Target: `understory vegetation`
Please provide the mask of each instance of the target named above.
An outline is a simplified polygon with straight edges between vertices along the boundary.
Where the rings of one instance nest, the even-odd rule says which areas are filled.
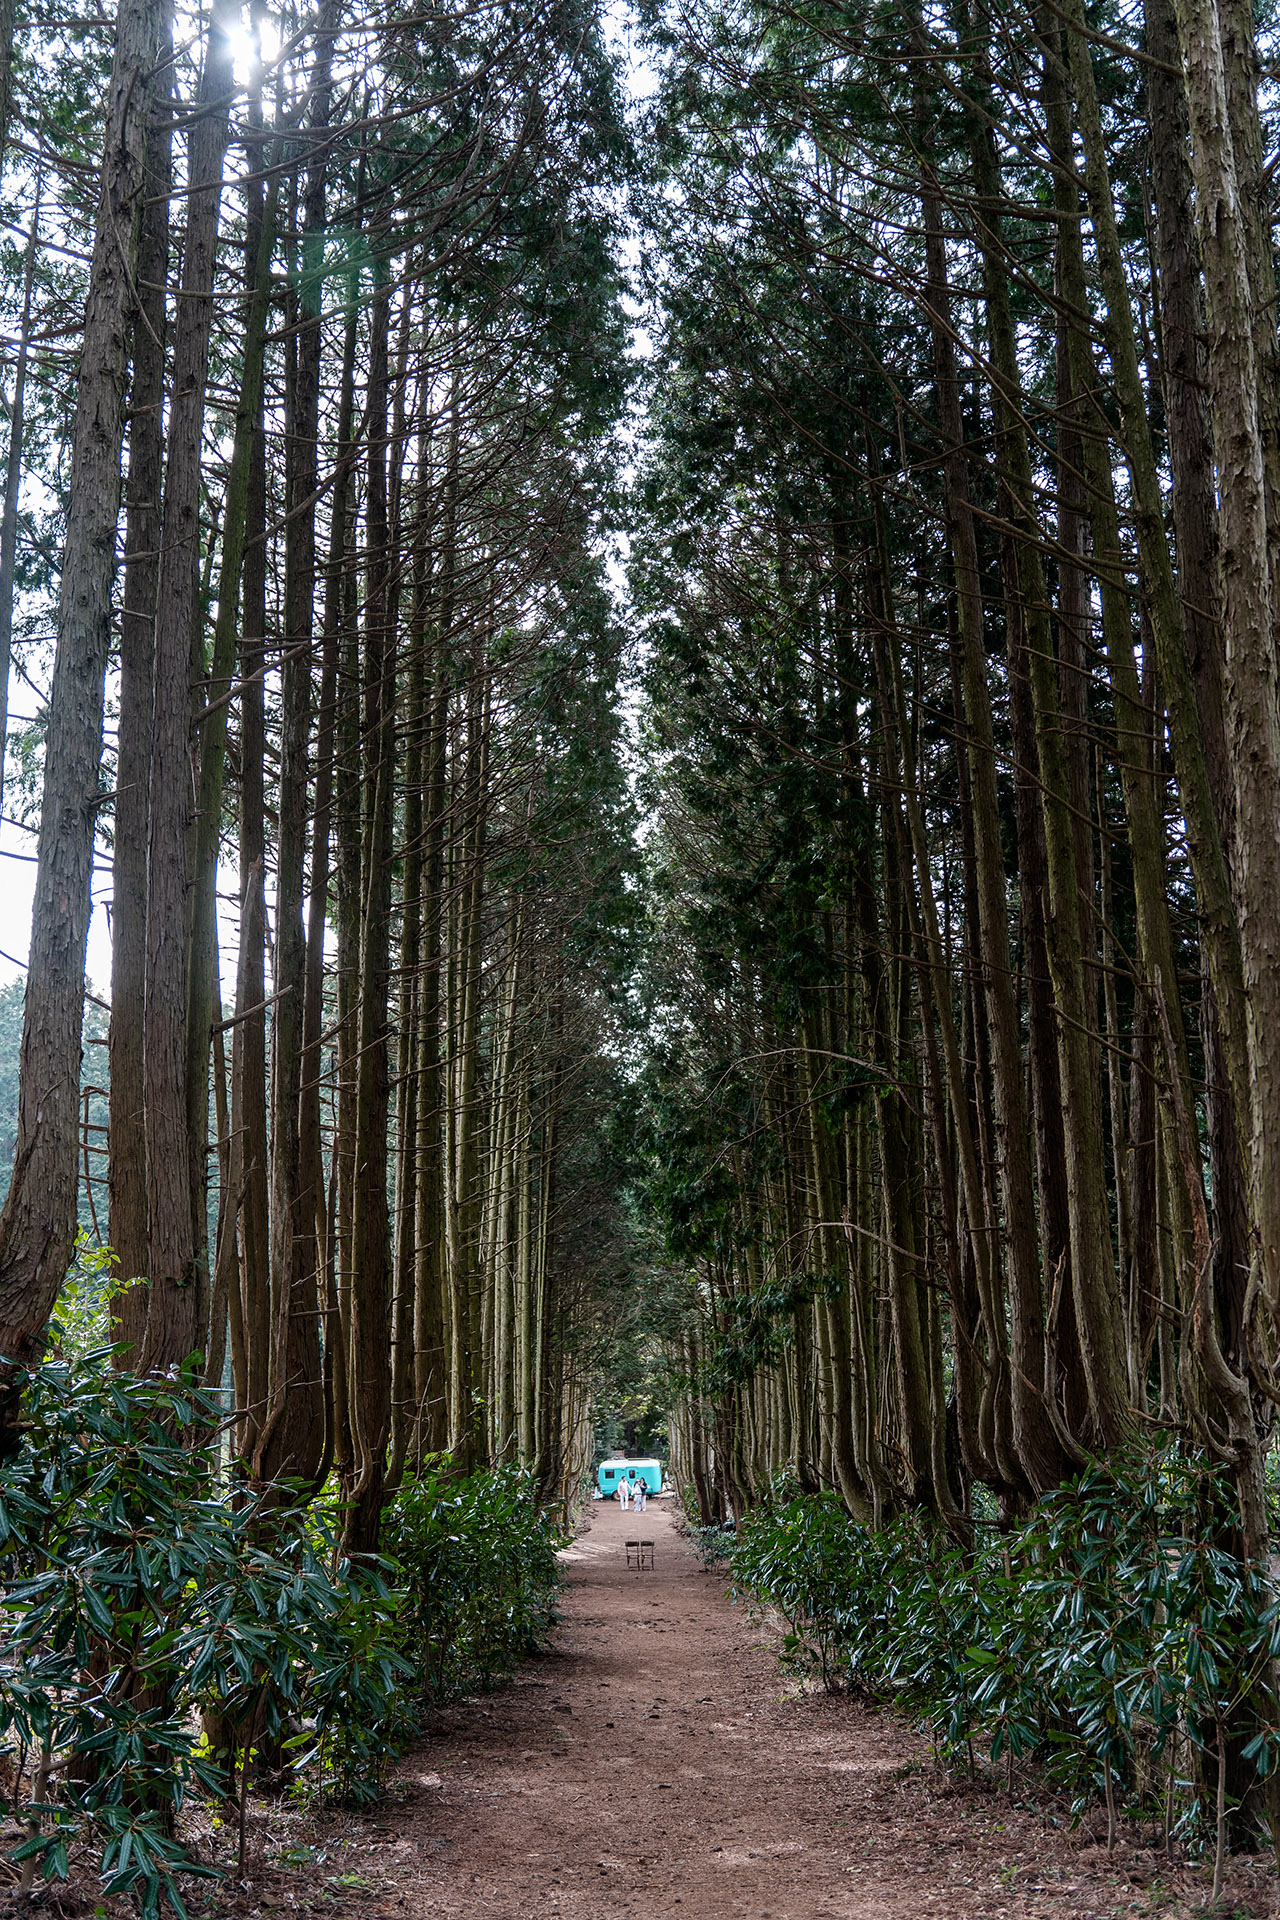
[[[424,1706],[491,1684],[543,1644],[555,1617],[560,1532],[526,1472],[512,1467],[460,1476],[447,1458],[430,1459],[401,1487],[390,1513],[386,1552],[355,1565],[340,1551],[341,1515],[332,1503],[316,1502],[304,1512],[258,1496],[226,1471],[222,1408],[188,1370],[174,1382],[115,1371],[109,1349],[44,1365],[29,1383],[22,1447],[0,1466],[0,1736],[5,1796],[27,1835],[9,1854],[29,1889],[39,1876],[66,1878],[73,1847],[96,1852],[103,1892],[135,1894],[144,1915],[185,1911],[179,1875],[214,1877],[221,1869],[191,1848],[177,1817],[200,1799],[239,1837],[238,1875],[243,1879],[246,1802],[254,1777],[352,1803],[376,1798],[385,1767],[420,1726]]]
[[[509,1465],[458,1479],[446,1460],[429,1462],[401,1489],[388,1515],[385,1547],[402,1600],[399,1617],[404,1647],[434,1701],[493,1684],[525,1657],[544,1646],[554,1621],[560,1571],[556,1555],[565,1538],[555,1515],[537,1504],[527,1471]]]
[[[706,1530],[705,1551],[728,1567],[736,1593],[774,1609],[786,1626],[780,1658],[790,1671],[897,1706],[929,1731],[936,1754],[950,1765],[1000,1764],[1011,1788],[1016,1761],[1036,1762],[1079,1814],[1099,1800],[1106,1805],[1111,1843],[1121,1812],[1151,1823],[1164,1847],[1177,1840],[1223,1846],[1245,1803],[1280,1762],[1280,1730],[1266,1707],[1247,1742],[1234,1736],[1243,1704],[1253,1704],[1280,1646],[1280,1609],[1265,1575],[1220,1546],[1231,1492],[1202,1462],[1169,1448],[1095,1467],[1045,1498],[1020,1526],[978,1525],[969,1550],[917,1513],[875,1530],[853,1520],[835,1494],[802,1495],[782,1484],[733,1529]]]

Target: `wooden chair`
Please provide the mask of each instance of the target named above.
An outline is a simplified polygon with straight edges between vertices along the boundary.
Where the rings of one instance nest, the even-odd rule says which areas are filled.
[[[627,1540],[626,1545],[626,1562],[628,1569],[638,1571],[654,1569],[654,1544],[652,1540]]]

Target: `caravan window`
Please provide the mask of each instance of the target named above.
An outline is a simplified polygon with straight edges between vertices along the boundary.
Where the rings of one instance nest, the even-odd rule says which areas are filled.
[[[605,1468],[605,1478],[611,1480],[616,1477],[616,1470],[611,1468]]]

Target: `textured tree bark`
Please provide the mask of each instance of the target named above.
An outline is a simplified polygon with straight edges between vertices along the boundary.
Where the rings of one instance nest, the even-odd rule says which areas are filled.
[[[257,1256],[265,1253],[265,1238],[257,1239],[259,1227],[265,1233],[265,1157],[258,1162],[259,1194],[255,1203],[252,1158],[262,1147],[248,1121],[249,1099],[262,1083],[251,1078],[246,1062],[249,1057],[261,1060],[261,1047],[255,1044],[253,1008],[260,1005],[262,964],[262,917],[264,912],[259,867],[246,875],[241,897],[240,936],[232,1049],[228,1171],[229,1205],[237,1209],[234,1233],[218,1245],[218,1258],[226,1263],[229,1342],[236,1413],[235,1446],[240,1460],[251,1460],[264,1408],[267,1312],[265,1271],[258,1271]]]
[[[1189,103],[1182,79],[1165,70],[1179,64],[1177,24],[1172,0],[1148,0],[1144,10],[1149,45],[1157,63],[1148,75],[1149,121],[1164,137],[1150,141],[1161,295],[1163,383],[1172,474],[1179,584],[1205,757],[1237,903],[1241,882],[1237,845],[1236,797],[1226,725],[1232,700],[1226,684],[1213,434],[1210,427],[1209,372],[1217,341],[1203,351],[1193,204]],[[1228,1381],[1224,1396],[1214,1355],[1208,1368],[1213,1422],[1238,1429],[1236,1471],[1244,1536],[1256,1552],[1262,1526],[1257,1489],[1265,1441],[1245,1428],[1246,1403],[1235,1384],[1249,1378],[1250,1188],[1258,1174],[1247,1182],[1214,981],[1202,955],[1202,1021],[1213,1212],[1212,1277],[1207,1287]],[[1257,372],[1258,424],[1269,548],[1271,618],[1276,618],[1280,476],[1280,390],[1270,233],[1265,221],[1252,21],[1245,7],[1219,8],[1228,111],[1247,251]],[[1240,1763],[1240,1750],[1257,1723],[1273,1718],[1277,1675],[1272,1664],[1228,1745],[1232,1798],[1239,1801],[1243,1825],[1250,1769]],[[1280,1824],[1277,1788],[1269,1781],[1264,1792],[1273,1839]]]
[[[232,1189],[230,1123],[226,1046],[222,1022],[214,1025],[212,1037],[212,1081],[218,1172],[218,1190],[211,1275],[209,1323],[204,1366],[204,1383],[216,1392],[221,1389],[227,1369],[231,1283],[238,1278],[238,1187]],[[220,961],[215,933],[213,967],[215,980],[220,978]]]
[[[969,136],[980,198],[979,214],[1002,486],[1007,504],[1003,517],[1018,530],[1013,620],[1025,628],[1044,822],[1048,878],[1047,949],[1055,1002],[1065,1142],[1072,1284],[1076,1311],[1076,1336],[1089,1398],[1089,1444],[1106,1449],[1121,1440],[1130,1429],[1122,1320],[1107,1215],[1092,1033],[1087,997],[1070,771],[1063,741],[1058,680],[1040,550],[1023,400],[1000,232],[1000,182],[988,125],[973,118]],[[985,86],[985,68],[979,52],[974,71]]]
[[[358,616],[356,604],[356,531],[353,513],[344,520],[345,545],[337,578],[340,613],[334,805],[337,913],[337,1025],[338,1087],[334,1155],[337,1190],[335,1212],[335,1269],[338,1321],[345,1368],[341,1376],[335,1375],[334,1429],[335,1465],[345,1485],[350,1483],[354,1456],[351,1398],[351,1323],[353,1276],[353,1220],[356,1171],[355,1140],[358,1095],[360,952],[362,907],[360,794],[362,769]],[[347,289],[348,325],[356,325],[356,283],[353,275]]]
[[[1177,8],[1189,96],[1207,311],[1213,341],[1208,376],[1218,477],[1219,563],[1228,724],[1235,789],[1234,913],[1228,897],[1225,860],[1198,723],[1178,596],[1161,521],[1161,507],[1088,43],[1078,29],[1068,35],[1106,314],[1106,337],[1136,501],[1135,521],[1162,679],[1165,683],[1174,753],[1233,1102],[1250,1147],[1250,1198],[1260,1283],[1274,1304],[1280,1257],[1280,1078],[1270,1037],[1280,1028],[1280,835],[1280,732],[1266,531],[1266,483],[1247,266],[1248,225],[1241,212],[1228,117],[1221,40],[1213,0],[1187,0]],[[1205,1210],[1195,1191],[1198,1168],[1193,1115],[1174,1076],[1171,1119],[1195,1228],[1197,1277],[1190,1303],[1198,1363],[1235,1464],[1245,1552],[1260,1562],[1266,1558],[1268,1529],[1261,1491],[1262,1452],[1247,1376],[1227,1362],[1205,1280],[1212,1253]],[[1073,0],[1067,23],[1079,29],[1078,7]]]
[[[33,210],[26,251],[18,345],[12,397],[9,406],[9,431],[2,513],[0,517],[0,811],[3,807],[8,704],[8,686],[11,662],[12,622],[16,567],[19,499],[24,431],[26,381],[29,361],[33,286],[42,206],[43,155],[37,160]],[[0,109],[7,120],[7,72],[8,42],[0,56]],[[12,30],[3,17],[10,0],[0,0],[0,38]],[[0,119],[0,159],[4,149],[3,133],[4,119]]]
[[[1024,979],[1030,1097],[1035,1142],[1036,1182],[1042,1272],[1045,1277],[1045,1392],[1062,1417],[1068,1436],[1080,1436],[1088,1430],[1088,1392],[1075,1333],[1076,1317],[1072,1281],[1063,1104],[1052,985],[1046,943],[1048,889],[1043,810],[1039,790],[1034,708],[1017,595],[1011,588],[1005,607],[1017,842],[1020,942]],[[1005,541],[1002,561],[1006,582],[1016,573],[1016,563]]]
[[[0,1448],[16,1445],[21,1368],[31,1364],[74,1246],[78,1165],[79,1077],[85,958],[99,789],[104,687],[120,493],[129,321],[138,261],[138,227],[163,8],[154,0],[121,0],[106,100],[104,152],[77,384],[31,939],[20,1064],[17,1146],[12,1180],[0,1218]]]
[[[1082,31],[1078,0],[1071,0],[1067,15],[1070,69],[1084,151],[1084,175],[1090,204],[1100,280],[1105,302],[1104,327],[1124,451],[1132,483],[1134,524],[1161,680],[1166,696],[1175,767],[1196,886],[1198,917],[1213,979],[1232,1094],[1243,1137],[1249,1136],[1253,1104],[1250,1076],[1252,1071],[1242,939],[1222,841],[1222,826],[1212,792],[1190,667],[1182,609],[1164,525],[1164,506],[1137,357],[1132,310],[1118,234],[1089,45]]]
[[[886,637],[893,629],[882,526],[878,537],[878,583],[873,614],[877,629],[872,642],[881,708],[887,721],[884,752],[888,792],[902,791],[905,826],[897,802],[885,802],[894,817],[902,875],[902,893],[911,943],[920,956],[922,1023],[930,1023],[927,991],[942,1050],[942,1075],[948,1091],[952,1133],[980,1303],[986,1328],[988,1356],[1003,1363],[992,1387],[993,1450],[1002,1492],[1017,1499],[1027,1491],[1014,1442],[1004,1291],[989,1225],[973,1132],[930,871],[926,835],[911,777],[905,770],[910,745],[898,670]],[[932,1489],[940,1514],[947,1515],[949,1489],[945,1481]]]
[[[367,465],[366,539],[369,557],[366,591],[363,730],[365,758],[362,857],[363,896],[352,1240],[350,1407],[355,1459],[343,1540],[348,1552],[363,1554],[377,1551],[390,1421],[389,1324],[392,1280],[387,1191],[388,1045],[392,828],[394,816],[395,637],[388,625],[387,426],[389,294],[379,266],[371,317]]]
[[[1135,1010],[1131,1044],[1128,1175],[1131,1209],[1133,1256],[1127,1280],[1127,1317],[1140,1365],[1149,1354],[1159,1326],[1162,1295],[1157,1216],[1157,1113],[1152,1024],[1144,1002],[1140,997]],[[1161,1403],[1161,1417],[1173,1418],[1174,1406]]]
[[[146,972],[144,1049],[149,1296],[138,1364],[142,1371],[162,1370],[188,1358],[205,1333],[208,1277],[197,1268],[197,1210],[203,1207],[205,1123],[193,1139],[187,1100],[187,1019],[190,975],[191,675],[196,613],[202,447],[222,180],[233,79],[231,32],[239,13],[222,0],[211,16],[205,66],[188,141],[189,200],[185,251],[177,310],[156,607],[148,840]]]
[[[334,1132],[328,1192],[324,1180],[321,1116],[322,1035],[325,1017],[325,940],[329,914],[338,758],[340,657],[344,627],[343,596],[355,453],[353,438],[357,308],[351,300],[346,310],[336,426],[334,488],[325,576],[321,678],[317,714],[314,805],[312,821],[300,1101],[300,1157],[304,1182],[311,1180],[315,1194],[317,1246],[324,1248],[325,1302],[322,1370],[324,1414],[324,1442],[317,1480],[333,1466],[339,1450],[339,1430],[346,1425],[346,1351],[337,1285],[337,1224],[331,1202],[337,1198],[340,1143]],[[302,300],[310,298],[305,275]],[[302,252],[305,262],[315,233]]]
[[[516,1121],[516,1154],[514,1172],[516,1192],[515,1227],[515,1278],[516,1416],[518,1453],[523,1463],[532,1461],[536,1443],[536,1347],[532,1253],[533,1211],[531,1138],[534,1124],[531,1095],[532,1063],[527,1053],[522,1061]]]
[[[269,1146],[267,1105],[265,723],[264,680],[267,652],[266,446],[260,407],[250,459],[241,601],[240,687],[239,892],[241,907],[236,1014],[232,1056],[232,1126],[241,1156],[239,1250],[237,1283],[243,1351],[241,1375],[237,1378],[238,1444],[241,1458],[251,1463],[266,1410],[270,1329]],[[234,1352],[236,1328],[233,1306],[231,1325]]]
[[[1179,589],[1208,779],[1216,809],[1229,873],[1235,866],[1234,792],[1226,736],[1223,649],[1218,607],[1216,506],[1213,455],[1199,309],[1199,265],[1189,157],[1190,128],[1172,0],[1147,0],[1143,13],[1152,64],[1147,75],[1152,183],[1155,203],[1163,395],[1168,436]],[[1237,1365],[1250,1258],[1245,1162],[1232,1099],[1211,971],[1202,954],[1202,1014],[1206,1075],[1206,1114],[1214,1214],[1214,1283],[1228,1348]]]
[[[1115,709],[1118,763],[1127,817],[1141,969],[1139,990],[1153,996],[1166,1076],[1179,1087],[1175,1102],[1191,1113],[1194,1100],[1167,893],[1163,833],[1147,719],[1134,650],[1133,626],[1124,581],[1124,562],[1105,418],[1091,408],[1079,448],[1088,487],[1089,517],[1094,561],[1098,572],[1103,639]],[[1055,196],[1059,211],[1059,277],[1068,313],[1087,311],[1087,286],[1078,217],[1079,193],[1074,181],[1070,119],[1057,50],[1057,20],[1045,37],[1045,71],[1050,140],[1056,163]],[[1065,378],[1071,394],[1094,393],[1099,385],[1089,344],[1070,320],[1065,320]],[[1172,1168],[1186,1183],[1174,1213],[1181,1222],[1206,1206],[1198,1165],[1181,1166],[1176,1150],[1170,1153]],[[1130,1345],[1129,1376],[1138,1405],[1145,1392],[1139,1356]],[[1124,1168],[1117,1143],[1116,1174],[1118,1211],[1124,1202]]]
[[[418,1171],[415,1244],[414,1393],[418,1423],[416,1445],[419,1456],[444,1450],[449,1434],[448,1364],[450,1325],[446,1255],[442,1044],[442,950],[444,935],[444,842],[448,796],[448,686],[445,661],[454,623],[458,492],[458,420],[455,390],[447,434],[440,543],[438,602],[431,607],[423,642],[430,649],[424,661],[423,824],[422,882],[424,901],[422,969],[419,1008],[418,1103],[416,1117]],[[536,1449],[536,1426],[530,1421],[524,1447],[531,1460]]]
[[[147,833],[157,557],[160,545],[163,460],[163,418],[172,144],[169,121],[172,72],[167,24],[157,50],[156,116],[149,138],[138,263],[138,307],[131,330],[133,367],[123,593],[112,882],[112,953],[108,1138],[108,1234],[122,1282],[137,1280],[149,1272],[147,1248],[143,1044],[144,1038]],[[146,1323],[146,1289],[132,1286],[116,1302],[112,1321],[122,1367],[136,1364]]]
[[[842,1294],[816,1302],[820,1341],[828,1366],[828,1413],[832,1475],[849,1512],[857,1518],[868,1519],[874,1507],[858,1453],[854,1422],[854,1385],[850,1330],[846,1304],[849,1281],[850,1252],[837,1226],[841,1212],[832,1157],[832,1139],[818,1102],[821,1069],[830,1052],[827,1035],[820,1029],[821,1011],[814,1007],[807,1016],[800,1059],[805,1086],[804,1121],[816,1222],[814,1240],[824,1277],[842,1276]]]
[[[1010,1354],[1003,1356],[1003,1323],[994,1353],[1007,1369],[1014,1453],[1029,1486],[1037,1492],[1058,1483],[1065,1463],[1062,1447],[1045,1409],[1046,1372],[1044,1309],[1018,1016],[1014,998],[997,793],[994,736],[988,685],[977,541],[971,504],[953,338],[944,241],[936,183],[929,174],[922,184],[928,270],[926,299],[932,335],[940,427],[945,445],[948,536],[956,585],[956,628],[964,706],[966,767],[970,796],[978,922],[976,933],[991,1040],[995,1126],[1009,1270]]]
[[[465,767],[462,790],[462,827],[456,834],[455,886],[458,899],[453,965],[456,979],[453,1097],[456,1109],[450,1259],[459,1394],[456,1451],[469,1468],[481,1464],[487,1457],[484,1394],[482,1320],[483,1299],[479,1258],[481,1209],[478,1072],[481,1025],[482,913],[486,866],[489,737],[484,647],[473,633],[467,690]]]
[[[874,1412],[877,1396],[874,1329],[876,1289],[869,1258],[872,1241],[854,1228],[871,1216],[871,1152],[865,1107],[847,1113],[843,1130],[843,1166],[831,1175],[834,1189],[843,1196],[829,1216],[839,1226],[848,1285],[843,1300],[836,1303],[841,1325],[832,1328],[837,1418],[845,1419],[843,1374],[847,1355],[850,1443],[861,1495],[875,1521],[891,1501],[892,1492]],[[845,983],[839,1015],[840,1034],[832,1033],[832,1048],[861,1058],[874,1049],[864,1031],[864,1008],[856,959],[861,943],[859,930],[875,917],[867,883],[865,854],[854,823],[866,816],[866,771],[857,710],[863,670],[855,655],[853,519],[846,477],[833,472],[832,558],[836,577],[833,597],[832,652],[833,695],[840,715],[841,779],[848,807],[846,836],[842,854],[841,906],[838,937],[845,953]],[[795,1442],[789,1367],[777,1368],[776,1396],[784,1426],[779,1442],[782,1462],[791,1460]],[[759,1020],[759,982],[751,977],[752,1017]]]
[[[12,61],[15,36],[15,0],[0,0],[0,161],[2,161],[9,142],[9,132],[12,113]]]
[[[958,1210],[947,1133],[945,1091],[940,1084],[932,1094],[936,1135],[945,1142],[937,1152],[944,1231],[951,1234],[947,1279],[951,1301],[953,1391],[957,1445],[965,1473],[971,1481],[998,1487],[1004,1479],[982,1445],[982,1414],[986,1379],[985,1330],[970,1234],[961,1232],[958,1217],[951,1229],[950,1215]],[[960,961],[965,991],[960,1047],[966,1064],[965,1097],[979,1127],[983,1113],[993,1110],[989,1050],[981,1044],[988,1035],[982,964],[979,952],[980,931],[971,791],[962,731],[964,706],[959,683],[958,643],[952,619],[951,652],[952,702],[957,734],[956,766],[964,873],[964,942]],[[987,1220],[995,1216],[994,1122],[985,1131],[983,1162],[988,1184]]]
[[[332,1423],[326,1416],[325,1365],[321,1346],[320,1222],[324,1207],[319,1118],[319,1010],[309,976],[315,971],[303,920],[316,580],[315,496],[318,473],[319,399],[322,340],[320,267],[326,218],[326,132],[330,111],[332,36],[336,10],[331,3],[321,17],[311,84],[310,158],[305,185],[298,286],[292,294],[286,417],[285,634],[281,673],[282,724],[277,885],[275,1000],[272,1034],[272,1128],[271,1213],[273,1305],[267,1414],[254,1466],[261,1479],[312,1482],[318,1477]],[[311,912],[323,914],[328,892],[313,869]],[[313,831],[313,859],[319,848]]]
[[[492,1444],[494,1461],[510,1460],[515,1450],[515,1422],[513,1265],[511,1254],[512,1173],[515,1156],[519,1065],[518,1027],[523,1017],[523,917],[518,904],[509,921],[506,959],[507,973],[495,1022],[494,1053],[489,1105],[490,1137],[486,1183],[488,1223],[485,1275],[492,1319],[490,1378],[487,1390],[492,1413]]]
[[[1112,933],[1116,916],[1110,824],[1101,754],[1096,773],[1097,792],[1096,815],[1099,826],[1099,911],[1101,915],[1105,1056],[1112,1170],[1112,1188],[1115,1199],[1117,1264],[1123,1290],[1130,1403],[1141,1412],[1148,1411],[1147,1362],[1150,1356],[1132,1312],[1132,1301],[1127,1283],[1133,1269],[1133,1236],[1127,1153],[1128,1140],[1126,1087],[1122,1062],[1124,1051],[1116,976],[1121,966],[1121,950]],[[1133,740],[1127,750],[1135,752],[1139,743]]]
[[[392,1324],[392,1436],[388,1486],[394,1488],[405,1468],[416,1418],[414,1332],[419,1317],[416,1304],[418,1188],[423,1172],[419,1159],[417,1122],[420,1103],[421,1050],[418,1031],[423,917],[422,882],[422,811],[424,742],[423,597],[421,554],[415,568],[414,606],[407,638],[403,834],[404,846],[397,1018],[396,1170],[394,1226],[394,1282]]]
[[[938,1049],[939,982],[944,970],[933,901],[916,903],[909,885],[905,892],[921,1009],[921,1033],[924,1057],[923,1090],[938,1153],[942,1247],[939,1253],[934,1214],[925,1215],[925,1271],[932,1277],[941,1265],[946,1269],[953,1317],[963,1328],[969,1291],[962,1276],[973,1278],[972,1296],[978,1298],[976,1247],[982,1232],[990,1227],[985,1211],[979,1232],[967,1232],[962,1256],[955,1187],[952,1175],[952,1136],[960,1131],[954,1124],[943,1059],[950,1048],[959,1067],[958,1041],[944,1034],[943,1056]],[[959,1543],[968,1548],[973,1536],[962,1495],[953,1484],[943,1372],[941,1316],[936,1284],[927,1283],[924,1295],[925,1350],[930,1392],[931,1474],[937,1511]],[[975,1463],[983,1480],[1015,1500],[1024,1489],[1008,1447],[1007,1379],[1005,1404],[992,1410],[1003,1418],[1005,1472],[985,1461],[976,1425],[967,1433],[957,1431],[960,1455],[957,1468],[966,1471]],[[917,861],[914,820],[910,837],[902,832],[904,871],[911,873],[910,861]],[[959,1098],[969,1121],[968,1090],[961,1078]]]
[[[1263,73],[1257,46],[1253,9],[1248,0],[1220,0],[1217,9],[1225,73],[1228,122],[1243,225],[1257,372],[1258,427],[1261,439],[1270,563],[1270,592],[1273,623],[1280,608],[1280,400],[1280,319],[1278,315],[1269,163],[1261,107]]]
[[[910,1119],[904,1092],[894,1088],[881,1102],[881,1190],[896,1396],[906,1500],[934,1504],[938,1495],[932,1485],[931,1401],[920,1290],[920,1276]],[[882,1001],[874,1018],[878,1063],[887,1078],[896,1077],[893,1064],[908,1059],[899,1046],[909,1029],[909,991],[906,964],[897,957],[910,951],[897,840],[887,806],[882,806],[885,918],[889,959],[884,971]],[[885,791],[893,791],[893,773],[888,765],[881,770]],[[892,726],[892,715],[884,712],[885,728]]]
[[[250,224],[256,249],[247,274],[249,295],[232,455],[226,485],[217,612],[209,673],[204,688],[204,711],[197,716],[198,778],[194,832],[186,1076],[188,1136],[192,1144],[197,1246],[206,1203],[204,1149],[209,1099],[209,1055],[211,1027],[216,1011],[216,884],[221,831],[228,714],[237,655],[238,624],[255,446],[261,449],[263,368],[271,260],[275,238],[276,184],[274,180]],[[202,1344],[207,1345],[204,1329],[198,1329]]]
[[[1274,417],[1275,394],[1263,398],[1263,385],[1275,370],[1270,242],[1259,244],[1254,215],[1244,197],[1261,150],[1251,131],[1257,110],[1253,83],[1232,76],[1245,61],[1237,20],[1222,13],[1215,0],[1175,0],[1186,77],[1207,328],[1211,341],[1207,373],[1217,478],[1219,603],[1224,654],[1225,706],[1235,798],[1235,896],[1245,998],[1249,1096],[1248,1127],[1251,1208],[1259,1272],[1273,1315],[1280,1309],[1280,1069],[1274,1043],[1280,1020],[1280,712],[1269,532],[1274,540],[1280,528],[1268,525],[1268,417]],[[1233,1034],[1219,995],[1224,1044],[1230,1058]],[[1254,325],[1268,329],[1260,353]]]
[[[425,920],[418,1007],[416,1102],[414,1129],[417,1171],[414,1241],[414,1394],[417,1456],[441,1452],[448,1442],[448,1361],[449,1335],[445,1257],[441,1045],[441,901],[443,881],[442,838],[445,797],[446,686],[435,643],[431,651],[432,690],[423,748],[425,818],[422,875]]]
[[[404,949],[415,911],[409,898],[408,871],[411,862],[420,862],[420,846],[411,851],[407,817],[415,779],[415,744],[411,732],[402,749],[404,807],[402,835],[404,884],[401,901],[401,955],[395,1040],[396,1078],[394,1149],[395,1179],[391,1234],[392,1287],[390,1324],[391,1410],[390,1448],[384,1492],[389,1498],[401,1484],[412,1426],[413,1330],[414,1322],[412,1236],[416,1210],[416,1146],[412,1119],[415,1109],[417,964],[406,966]],[[420,657],[420,577],[423,557],[421,503],[409,514],[404,498],[404,472],[409,435],[409,354],[415,309],[413,286],[406,286],[401,302],[393,389],[388,498],[389,535],[388,628],[398,635],[403,585],[408,578],[410,607],[403,664],[411,671]],[[425,426],[419,425],[416,471],[420,477],[425,459]],[[420,948],[420,871],[415,938]]]
[[[538,1184],[535,1297],[536,1303],[536,1405],[538,1429],[532,1469],[536,1483],[545,1490],[554,1484],[550,1421],[554,1393],[552,1303],[554,1231],[553,1219],[557,1188],[556,1169],[561,1130],[563,1091],[562,1064],[554,1048],[560,1028],[558,1003],[553,999],[551,1023],[551,1063],[542,1118]]]
[[[1112,474],[1101,440],[1094,439],[1088,457],[1094,550],[1100,569],[1104,640],[1116,713],[1117,748],[1127,816],[1141,968],[1140,990],[1153,996],[1166,1076],[1177,1081],[1182,1108],[1192,1112],[1194,1097],[1166,885],[1162,819],[1127,601],[1115,581],[1123,566]],[[1206,1205],[1198,1164],[1180,1168],[1176,1152],[1171,1152],[1172,1167],[1189,1185],[1176,1209],[1180,1218]]]

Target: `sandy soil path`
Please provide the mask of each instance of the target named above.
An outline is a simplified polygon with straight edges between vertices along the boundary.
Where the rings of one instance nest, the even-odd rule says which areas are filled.
[[[916,1920],[928,1914],[990,1920],[1187,1912],[1159,1859],[1133,1848],[1112,1864],[1088,1838],[1054,1830],[1039,1807],[1018,1808],[1001,1793],[949,1783],[926,1765],[928,1749],[890,1717],[844,1699],[787,1693],[760,1627],[726,1599],[722,1577],[702,1571],[662,1501],[638,1519],[605,1502],[590,1509],[586,1530],[565,1554],[569,1583],[556,1652],[526,1666],[510,1688],[452,1711],[399,1772],[400,1804],[386,1803],[365,1820],[335,1820],[324,1843],[351,1893],[329,1895],[327,1911],[465,1920],[730,1920]],[[628,1574],[623,1542],[641,1532],[656,1543],[653,1573]],[[1243,1912],[1273,1913],[1269,1897]]]

